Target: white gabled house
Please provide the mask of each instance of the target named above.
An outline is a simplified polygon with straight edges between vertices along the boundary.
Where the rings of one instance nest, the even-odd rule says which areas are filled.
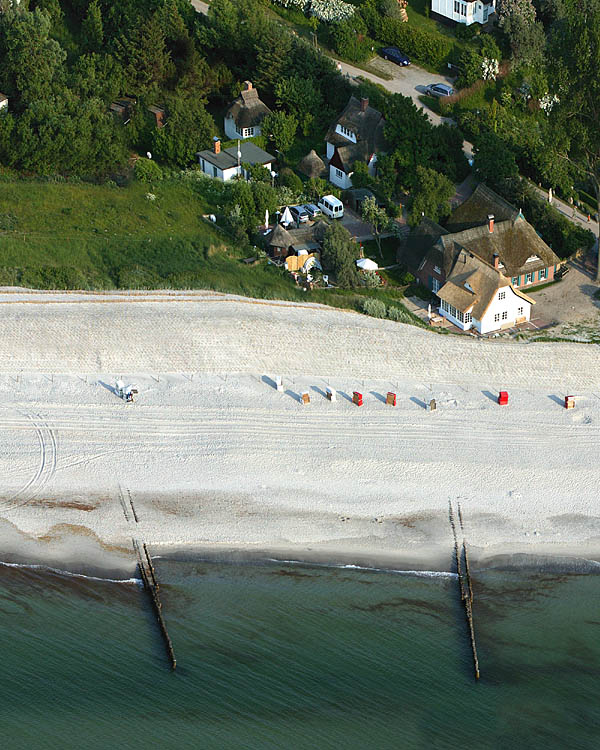
[[[521,291],[514,288],[510,280],[504,276],[499,268],[498,256],[494,256],[494,265],[490,265],[475,254],[465,249],[461,249],[446,282],[437,293],[440,300],[439,313],[462,330],[474,329],[483,334],[511,327],[530,320],[531,306],[536,303]]]
[[[275,158],[252,142],[241,142],[237,145],[226,149],[221,149],[221,140],[216,136],[213,140],[213,148],[198,152],[197,156],[202,172],[213,178],[228,181],[240,175],[244,178],[248,177],[242,165],[247,164],[251,166],[259,164],[272,172],[272,164]]]
[[[488,20],[495,12],[496,4],[496,0],[489,0],[485,2],[482,0],[470,0],[466,2],[463,0],[431,0],[431,16],[443,22],[463,23],[467,25],[474,23],[486,24]]]
[[[385,142],[384,133],[385,121],[380,112],[369,106],[369,101],[366,97],[359,101],[356,97],[352,96],[341,115],[330,127],[326,136],[327,148],[326,154],[329,164],[329,180],[335,185],[343,189],[352,188],[352,176],[355,162],[366,162],[370,175],[376,175],[377,152],[385,151]]]

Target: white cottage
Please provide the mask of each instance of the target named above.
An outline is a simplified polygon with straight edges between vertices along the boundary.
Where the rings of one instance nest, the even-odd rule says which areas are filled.
[[[498,255],[495,256],[493,266],[487,263],[472,252],[462,249],[458,254],[454,265],[446,282],[437,293],[440,300],[439,313],[464,331],[474,329],[483,334],[507,328],[530,320],[531,306],[536,303],[521,291],[514,288],[510,280],[502,274],[499,268]]]
[[[245,81],[243,90],[240,95],[231,105],[224,118],[224,128],[226,136],[230,139],[246,139],[261,135],[263,119],[272,112],[260,99],[257,91],[250,81]]]
[[[198,152],[197,155],[202,172],[214,178],[228,181],[239,175],[248,177],[242,165],[247,164],[253,166],[258,164],[271,171],[273,162],[276,158],[257,146],[252,142],[241,142],[237,145],[226,149],[221,149],[221,141],[217,136],[213,140],[213,148]]]
[[[470,0],[466,2],[463,0],[431,0],[431,16],[445,23],[449,20],[455,23],[463,23],[467,25],[474,23],[486,24],[488,20],[495,12],[496,4],[496,0]]]
[[[335,185],[343,189],[352,188],[352,175],[355,162],[365,162],[368,166],[369,174],[375,175],[376,170],[377,152],[385,151],[385,142],[384,133],[385,121],[380,112],[369,106],[369,101],[366,97],[359,101],[356,97],[352,96],[341,115],[331,126],[326,136],[327,146],[327,158],[329,162],[329,179]]]

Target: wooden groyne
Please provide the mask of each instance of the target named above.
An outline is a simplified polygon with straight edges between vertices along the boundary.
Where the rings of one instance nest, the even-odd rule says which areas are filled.
[[[137,555],[140,574],[146,591],[149,593],[165,645],[168,656],[173,670],[176,668],[176,660],[173,647],[162,612],[162,606],[159,595],[159,586],[153,564],[145,543],[140,544],[137,539],[133,539],[133,545]]]
[[[458,506],[458,516],[461,529],[463,533],[462,545],[459,545],[458,537],[452,504],[449,502],[449,518],[453,533],[456,565],[462,602],[464,607],[468,628],[473,659],[475,679],[480,679],[480,673],[475,634],[473,614],[473,590],[466,541],[464,535],[464,530],[463,519],[460,504]]]

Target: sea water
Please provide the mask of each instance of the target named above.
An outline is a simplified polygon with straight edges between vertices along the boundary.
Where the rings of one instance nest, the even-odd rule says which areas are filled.
[[[600,747],[599,669],[600,665],[600,576],[515,570],[487,570],[476,572],[474,614],[482,678],[475,684],[468,635],[455,577],[279,563],[234,564],[157,560],[163,608],[178,661],[177,671],[171,672],[151,608],[138,583],[91,580],[42,569],[0,567],[0,723],[2,748],[76,748],[329,749],[495,749],[591,750]]]

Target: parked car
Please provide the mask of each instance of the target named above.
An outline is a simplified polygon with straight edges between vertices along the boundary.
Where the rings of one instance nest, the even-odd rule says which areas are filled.
[[[309,215],[304,206],[302,205],[295,206],[291,206],[290,211],[294,219],[298,223],[305,223],[309,221]]]
[[[570,271],[570,267],[566,265],[561,265],[557,270],[554,276],[555,280],[560,280]]]
[[[386,47],[381,50],[381,55],[385,60],[389,60],[401,66],[406,66],[411,64],[409,58],[396,47]]]
[[[435,83],[437,84],[432,84],[426,87],[426,93],[431,96],[436,97],[445,97],[452,96],[456,91],[450,86],[446,84],[440,83]]]
[[[303,205],[303,207],[309,216],[310,220],[314,220],[318,217],[322,215],[322,211],[318,206],[312,203]]]

